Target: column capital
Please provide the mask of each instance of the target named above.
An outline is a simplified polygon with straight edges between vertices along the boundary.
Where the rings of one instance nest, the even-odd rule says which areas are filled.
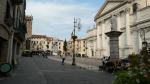
[[[130,12],[130,8],[126,8],[124,11],[126,12],[124,13],[129,13]]]
[[[121,15],[121,13],[119,12],[115,14],[117,17]]]
[[[101,23],[104,23],[105,22],[104,18],[102,21],[101,19]]]

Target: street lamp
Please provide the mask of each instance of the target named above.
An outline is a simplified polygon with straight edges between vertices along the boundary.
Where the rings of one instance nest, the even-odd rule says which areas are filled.
[[[145,37],[145,30],[144,29],[140,29],[140,35],[143,41],[142,42],[142,48],[147,48],[148,45]]]
[[[76,33],[76,27],[79,31],[81,26],[80,22],[80,18],[78,19],[74,18],[74,28],[72,33],[71,36],[73,40],[73,52],[72,65],[75,66],[76,65],[75,58],[75,41],[77,38],[75,31]]]

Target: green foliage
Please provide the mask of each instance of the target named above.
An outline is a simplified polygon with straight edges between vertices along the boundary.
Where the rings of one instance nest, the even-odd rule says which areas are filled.
[[[129,58],[130,66],[128,70],[129,71],[124,71],[116,72],[115,74],[116,78],[113,83],[114,84],[150,84],[150,61],[147,59],[149,59],[148,56],[149,56],[147,50],[143,48],[141,52],[139,53],[141,54],[133,54],[129,55]]]
[[[67,51],[67,42],[65,38],[63,49],[65,51]]]
[[[115,72],[116,77],[115,82],[114,80],[113,84],[133,84],[135,83],[131,82],[132,80],[128,72],[129,71],[120,71],[116,73]]]

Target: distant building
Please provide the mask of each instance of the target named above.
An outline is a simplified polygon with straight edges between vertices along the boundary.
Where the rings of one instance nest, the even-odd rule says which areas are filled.
[[[29,38],[30,42],[30,46],[31,44],[30,49],[32,51],[48,51],[52,52],[53,55],[59,55],[63,53],[63,45],[64,41],[53,37],[48,37],[45,35],[33,35]]]
[[[76,47],[76,51],[79,56],[82,57],[86,57],[86,40],[84,39],[78,39],[77,41],[78,43]]]
[[[62,40],[58,40],[58,55],[62,55],[64,52],[63,48],[64,44],[64,41]]]
[[[76,56],[81,57],[85,57],[86,55],[85,43],[85,39],[76,39],[75,44],[75,52]],[[67,43],[68,47],[67,45],[68,48],[68,54],[69,52],[70,56],[73,56],[73,40],[71,39],[67,42],[68,44]]]
[[[63,51],[64,41],[57,38],[53,38],[52,48],[53,54],[54,55],[59,55],[63,54]]]
[[[32,36],[32,26],[33,16],[26,16],[25,18],[26,22],[27,32],[26,37],[28,38]]]
[[[92,58],[98,58],[98,56],[96,54],[96,49],[97,45],[96,47],[97,43],[96,45],[97,41],[96,43],[97,39],[97,29],[95,28],[91,29],[90,28],[87,32],[86,39],[86,53],[87,57]]]
[[[46,51],[47,49],[47,37],[44,35],[32,35],[30,38],[30,46],[31,44],[30,49],[33,51]]]
[[[27,31],[25,39],[26,37],[26,41],[24,43],[24,47],[23,45],[24,49],[25,50],[30,50],[30,45],[31,47],[30,42],[29,38],[32,36],[32,26],[33,16],[27,16],[25,17],[26,25],[26,29]]]

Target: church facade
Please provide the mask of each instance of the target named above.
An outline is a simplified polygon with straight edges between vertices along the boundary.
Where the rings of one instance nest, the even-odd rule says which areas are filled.
[[[123,32],[119,38],[119,54],[120,58],[127,58],[129,54],[134,53],[139,53],[142,47],[142,42],[146,41],[150,47],[150,13],[150,0],[111,0],[106,0],[105,2],[96,15],[94,19],[96,24],[97,34],[97,41],[96,46],[97,44],[96,51],[96,55],[100,58],[102,58],[104,56],[110,56],[110,44],[109,37],[104,33],[110,32],[112,27],[111,22],[111,17],[114,16],[116,17],[117,25],[116,23],[117,29],[117,31]]]

